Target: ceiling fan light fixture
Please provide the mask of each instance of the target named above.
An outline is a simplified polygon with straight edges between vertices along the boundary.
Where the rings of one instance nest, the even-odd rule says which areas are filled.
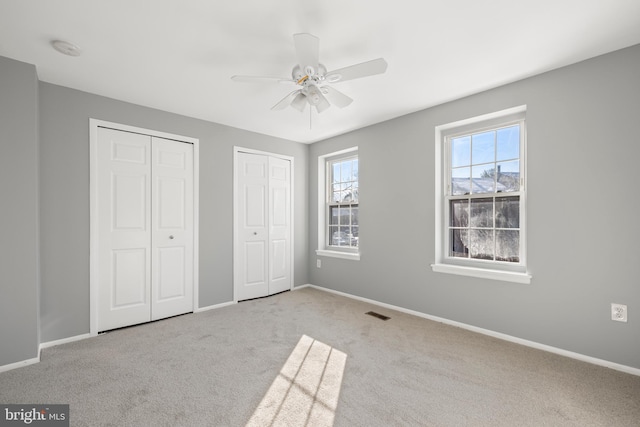
[[[312,105],[316,105],[320,102],[321,98],[321,96],[319,92],[319,88],[316,86],[309,86],[305,92],[305,94],[307,97],[308,102]]]
[[[304,70],[307,76],[311,76],[315,75],[315,70],[313,66],[309,65],[307,65]]]
[[[52,40],[51,43],[52,47],[57,51],[65,55],[70,56],[76,57],[81,55],[82,51],[79,47],[71,43],[65,41],[59,40]]]
[[[293,100],[290,105],[291,105],[291,107],[301,112],[303,112],[307,104],[307,100],[306,96],[302,93],[298,93],[298,94]]]

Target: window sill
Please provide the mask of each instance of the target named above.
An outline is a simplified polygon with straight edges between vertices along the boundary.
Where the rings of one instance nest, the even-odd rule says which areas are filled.
[[[459,275],[481,278],[505,281],[524,284],[530,284],[532,277],[529,273],[523,273],[506,271],[494,270],[445,264],[432,264],[431,266],[433,271],[443,273]]]
[[[358,253],[344,252],[328,250],[324,250],[318,249],[316,251],[316,255],[337,258],[352,260],[359,261],[360,259],[360,254]]]

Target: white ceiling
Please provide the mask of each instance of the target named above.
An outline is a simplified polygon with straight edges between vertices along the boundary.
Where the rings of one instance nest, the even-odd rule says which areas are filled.
[[[640,43],[640,0],[347,0],[238,0],[0,0],[0,55],[37,65],[40,80],[92,93],[273,136],[306,143],[317,141],[635,44]],[[229,79],[234,74],[289,77],[296,60],[292,34],[306,31],[320,37],[320,60],[329,71],[384,56],[389,65],[385,74],[339,83],[335,87],[355,100],[343,110],[333,106],[321,114],[313,113],[310,120],[308,107],[303,114],[291,108],[276,112],[269,109],[294,88],[284,84],[235,83]],[[49,43],[58,38],[78,45],[84,53],[79,57],[69,57],[56,52]]]

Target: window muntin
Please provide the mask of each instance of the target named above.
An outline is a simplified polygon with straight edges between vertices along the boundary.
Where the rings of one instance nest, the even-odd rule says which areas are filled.
[[[358,157],[352,155],[347,157],[335,158],[327,161],[327,218],[327,248],[334,250],[357,250],[359,241],[359,222],[358,218],[359,210],[358,202],[359,190],[358,176],[359,172],[359,164]]]
[[[493,267],[504,265],[524,265],[523,239],[521,226],[523,214],[523,195],[522,180],[523,160],[521,154],[524,139],[524,119],[488,128],[445,136],[445,148],[447,155],[447,187],[444,197],[446,227],[444,231],[445,249],[445,258],[454,264],[470,262],[477,266],[489,261]]]

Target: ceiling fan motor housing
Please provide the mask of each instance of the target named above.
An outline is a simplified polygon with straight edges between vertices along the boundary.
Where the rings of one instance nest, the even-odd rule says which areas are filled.
[[[308,83],[315,82],[316,84],[322,82],[327,71],[326,67],[322,64],[318,64],[317,69],[310,65],[305,66],[304,69],[299,65],[294,66],[292,72],[292,76],[295,81],[299,84],[303,86]]]

